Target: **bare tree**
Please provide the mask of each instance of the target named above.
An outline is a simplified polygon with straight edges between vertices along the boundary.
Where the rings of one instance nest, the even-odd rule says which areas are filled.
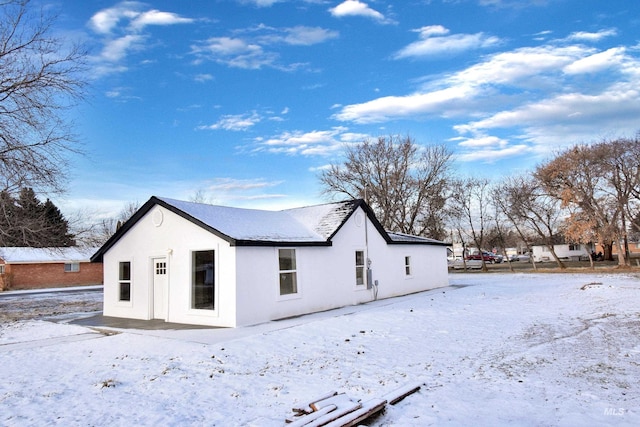
[[[558,242],[559,232],[563,222],[564,212],[558,199],[547,192],[532,176],[526,177],[521,176],[511,181],[510,185],[505,188],[505,196],[509,210],[509,216],[517,223],[521,224],[535,235],[542,241],[552,255],[559,268],[567,268],[556,254],[554,246]]]
[[[458,233],[461,238],[465,235],[469,236],[475,245],[476,249],[480,251],[483,271],[488,271],[482,252],[485,244],[485,232],[488,227],[490,219],[489,210],[490,203],[489,190],[489,181],[486,179],[474,178],[466,178],[453,181],[451,195],[449,199],[449,211],[455,213],[453,217]]]
[[[446,235],[441,212],[446,200],[446,184],[449,178],[452,154],[445,145],[419,146],[410,138],[390,137],[381,137],[375,142],[365,141],[361,144],[348,146],[345,150],[346,162],[331,165],[329,169],[322,172],[320,178],[324,193],[333,196],[340,195],[352,198],[364,198],[374,210],[384,228],[391,231],[417,235],[427,235],[432,238],[443,239]]]
[[[0,190],[16,193],[22,188],[31,187],[42,192],[57,192],[62,190],[67,170],[67,155],[77,150],[70,123],[65,120],[64,112],[82,98],[85,84],[80,73],[84,68],[85,53],[77,46],[70,46],[64,41],[52,36],[52,24],[56,19],[31,10],[29,0],[5,0],[0,3]]]
[[[504,216],[512,226],[529,251],[533,240],[530,233],[526,229],[525,222],[528,218],[522,218],[519,214],[517,207],[510,204],[516,201],[520,194],[520,190],[524,181],[522,177],[511,177],[506,179],[503,183],[493,188],[492,199],[499,216]],[[534,270],[537,269],[535,261],[532,256],[530,259]]]
[[[82,218],[76,218],[72,219],[73,228],[78,242],[86,246],[99,246],[103,244],[128,220],[138,211],[141,206],[139,202],[129,202],[125,204],[116,217],[103,219],[94,224],[87,226],[86,218],[87,214],[85,213]]]
[[[566,206],[571,206],[577,214],[568,219],[579,221],[589,218],[595,235],[605,247],[605,258],[611,259],[611,246],[616,243],[618,251],[618,262],[620,266],[630,266],[627,236],[630,219],[637,215],[639,200],[637,196],[640,188],[640,140],[619,139],[614,141],[605,141],[591,145],[578,145],[560,153],[554,158],[536,169],[535,177]]]

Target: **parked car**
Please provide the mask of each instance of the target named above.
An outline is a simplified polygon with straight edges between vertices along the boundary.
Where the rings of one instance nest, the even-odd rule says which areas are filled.
[[[510,259],[511,262],[517,261],[526,262],[530,262],[530,255],[528,254],[519,254],[517,255],[512,255]]]
[[[485,263],[496,263],[496,257],[492,253],[485,251],[480,252],[482,253],[477,253],[471,254],[466,257],[467,260],[480,260],[484,259]]]
[[[462,258],[458,258],[449,264],[449,268],[454,269],[456,270],[465,268],[470,269],[479,269],[482,267],[482,263],[479,259],[477,260],[463,260]]]

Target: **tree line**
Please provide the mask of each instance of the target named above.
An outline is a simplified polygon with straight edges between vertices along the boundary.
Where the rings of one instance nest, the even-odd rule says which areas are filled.
[[[409,137],[390,136],[346,147],[344,162],[331,164],[319,177],[324,193],[332,197],[365,198],[385,228],[390,231],[426,236],[437,239],[468,244],[480,249],[490,247],[502,248],[516,246],[520,243],[529,248],[534,244],[542,244],[548,247],[559,267],[565,267],[554,251],[554,243],[600,243],[605,249],[604,257],[612,260],[612,247],[616,245],[619,265],[629,266],[629,241],[640,241],[640,142],[638,138],[622,138],[591,144],[579,144],[555,153],[531,172],[494,181],[485,178],[456,176],[453,169],[454,154],[444,145],[418,145]]]

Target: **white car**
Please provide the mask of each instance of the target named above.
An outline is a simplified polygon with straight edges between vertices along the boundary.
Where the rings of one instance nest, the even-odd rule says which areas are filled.
[[[449,263],[449,268],[456,269],[464,269],[465,267],[465,262],[462,258],[458,258]],[[466,260],[466,268],[469,269],[478,269],[482,268],[482,261],[478,259],[479,260]]]

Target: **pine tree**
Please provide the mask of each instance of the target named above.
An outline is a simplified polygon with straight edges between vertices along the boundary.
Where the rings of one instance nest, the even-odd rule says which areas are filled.
[[[43,206],[44,215],[43,218],[48,238],[47,246],[54,247],[66,247],[74,245],[74,241],[72,236],[69,232],[68,226],[68,222],[64,217],[56,205],[48,199],[47,199]]]
[[[66,247],[74,245],[73,237],[69,232],[68,223],[56,205],[48,199],[44,204],[38,199],[32,188],[22,188],[17,198],[13,198],[7,191],[0,192],[0,245],[11,247]]]

